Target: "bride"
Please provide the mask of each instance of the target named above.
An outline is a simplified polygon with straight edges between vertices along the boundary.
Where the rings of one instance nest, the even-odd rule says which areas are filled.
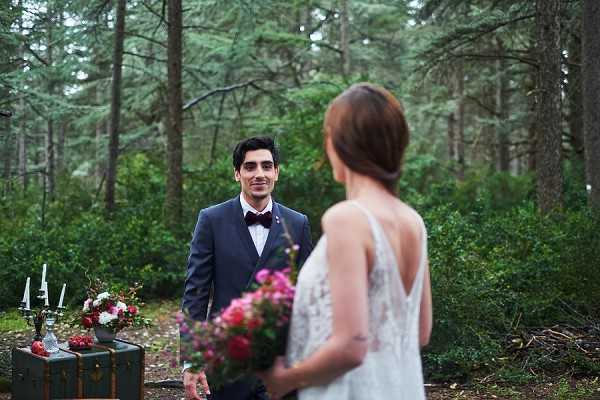
[[[290,330],[286,360],[280,357],[269,371],[260,374],[272,398],[276,399],[296,389],[300,400],[391,399],[425,399],[419,347],[428,344],[432,323],[432,307],[425,227],[417,212],[397,198],[395,191],[397,181],[400,176],[402,159],[409,140],[409,133],[402,106],[386,89],[367,83],[351,86],[333,101],[326,112],[324,126],[326,151],[336,180],[345,186],[347,199],[329,208],[322,218],[323,236],[299,274]]]

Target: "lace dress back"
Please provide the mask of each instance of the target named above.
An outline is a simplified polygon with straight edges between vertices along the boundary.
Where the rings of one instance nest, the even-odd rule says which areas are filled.
[[[425,399],[419,343],[419,313],[427,248],[425,227],[420,216],[415,212],[423,230],[421,254],[417,273],[411,288],[407,294],[401,279],[395,255],[383,229],[375,217],[357,202],[351,202],[366,214],[373,234],[375,249],[374,265],[368,277],[369,345],[367,354],[361,366],[350,371],[326,385],[306,388],[299,391],[299,400],[333,400],[404,399],[416,400]],[[307,358],[328,340],[332,332],[332,316],[331,299],[326,256],[327,238],[324,234],[301,270],[298,278],[286,357],[288,364],[292,365]]]

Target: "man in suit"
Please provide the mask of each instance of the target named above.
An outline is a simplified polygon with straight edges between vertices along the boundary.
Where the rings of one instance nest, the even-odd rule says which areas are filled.
[[[190,248],[182,307],[194,320],[203,320],[215,316],[223,308],[249,288],[257,271],[264,268],[275,270],[284,269],[287,265],[283,250],[288,244],[284,236],[284,222],[294,242],[299,245],[298,266],[303,263],[312,249],[309,221],[306,216],[273,201],[271,194],[279,175],[279,155],[272,139],[267,137],[254,137],[238,143],[233,153],[234,174],[241,187],[241,194],[233,199],[200,211]],[[268,399],[263,385],[257,385],[247,381],[239,381],[211,394],[213,400],[237,400]],[[195,388],[199,382],[205,394],[211,392],[204,373],[192,371],[184,364],[184,384],[187,399],[200,399]],[[209,310],[209,298],[212,292],[212,303]]]

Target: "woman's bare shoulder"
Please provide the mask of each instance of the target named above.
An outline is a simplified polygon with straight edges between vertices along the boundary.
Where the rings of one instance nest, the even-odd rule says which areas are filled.
[[[352,201],[346,200],[335,204],[325,211],[321,220],[323,231],[327,233],[333,231],[339,232],[341,231],[352,232],[352,229],[359,229],[367,225],[368,223],[362,211],[352,204]]]

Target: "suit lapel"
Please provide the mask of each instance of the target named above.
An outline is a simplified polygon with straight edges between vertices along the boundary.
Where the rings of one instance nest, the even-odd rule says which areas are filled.
[[[232,216],[233,220],[233,224],[237,233],[247,252],[251,259],[252,265],[256,265],[259,258],[256,248],[253,242],[251,237],[247,226],[243,216],[243,212],[240,201],[239,196],[232,200],[234,201],[232,205],[233,209]]]
[[[282,225],[282,221],[279,207],[277,203],[273,201],[273,205],[272,210],[273,219],[271,227],[269,231],[265,245],[261,255],[257,262],[259,267],[264,264],[264,261],[268,258],[269,254],[272,250],[275,243],[278,237],[282,234],[283,230]]]

